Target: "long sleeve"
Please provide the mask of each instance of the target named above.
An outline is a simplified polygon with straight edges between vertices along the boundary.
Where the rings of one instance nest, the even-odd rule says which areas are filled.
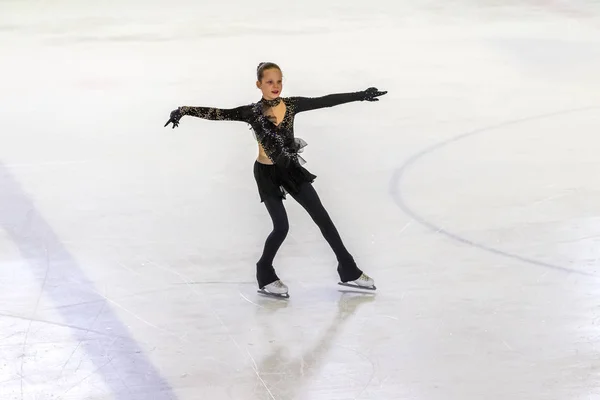
[[[209,107],[200,107],[184,106],[179,108],[182,115],[186,115],[214,121],[232,121],[249,122],[252,111],[251,107],[247,105],[229,109],[224,109]]]
[[[364,92],[353,92],[349,93],[332,94],[314,98],[304,97],[290,97],[294,104],[296,113],[323,108],[336,106],[338,105],[356,101],[360,101],[364,100]]]

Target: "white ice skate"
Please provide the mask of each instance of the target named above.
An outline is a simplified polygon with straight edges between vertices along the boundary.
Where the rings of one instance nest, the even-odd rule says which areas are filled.
[[[263,294],[269,296],[280,298],[289,298],[288,287],[284,283],[278,280],[269,284],[258,290],[258,293]]]
[[[357,280],[346,282],[339,282],[338,284],[340,285],[358,289],[376,290],[376,288],[374,284],[374,280],[367,275],[363,273]]]

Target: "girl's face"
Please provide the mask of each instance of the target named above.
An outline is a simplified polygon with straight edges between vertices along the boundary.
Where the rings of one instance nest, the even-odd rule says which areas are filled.
[[[273,100],[279,97],[282,91],[283,84],[282,81],[282,74],[280,70],[275,68],[274,68],[263,71],[263,76],[261,80],[257,82],[257,86],[262,92],[263,98],[267,100]]]

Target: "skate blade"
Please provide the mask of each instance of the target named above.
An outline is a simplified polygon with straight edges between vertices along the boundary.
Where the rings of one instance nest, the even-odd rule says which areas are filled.
[[[272,293],[265,290],[260,289],[256,292],[258,293],[269,297],[284,299],[288,299],[290,297],[288,293],[282,294]]]
[[[353,283],[342,282],[338,282],[339,285],[349,287],[354,289],[365,290],[375,291],[376,290],[376,286],[363,287]]]

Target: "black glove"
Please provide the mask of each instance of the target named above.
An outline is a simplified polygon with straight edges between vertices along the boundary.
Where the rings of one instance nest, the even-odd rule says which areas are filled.
[[[379,101],[378,97],[386,94],[388,92],[386,91],[380,91],[376,88],[374,87],[370,87],[362,92],[362,100],[365,101]]]
[[[173,110],[170,114],[170,118],[163,127],[167,127],[169,123],[173,123],[173,129],[179,125],[179,120],[185,115],[182,111],[181,108],[177,108],[179,109]]]

